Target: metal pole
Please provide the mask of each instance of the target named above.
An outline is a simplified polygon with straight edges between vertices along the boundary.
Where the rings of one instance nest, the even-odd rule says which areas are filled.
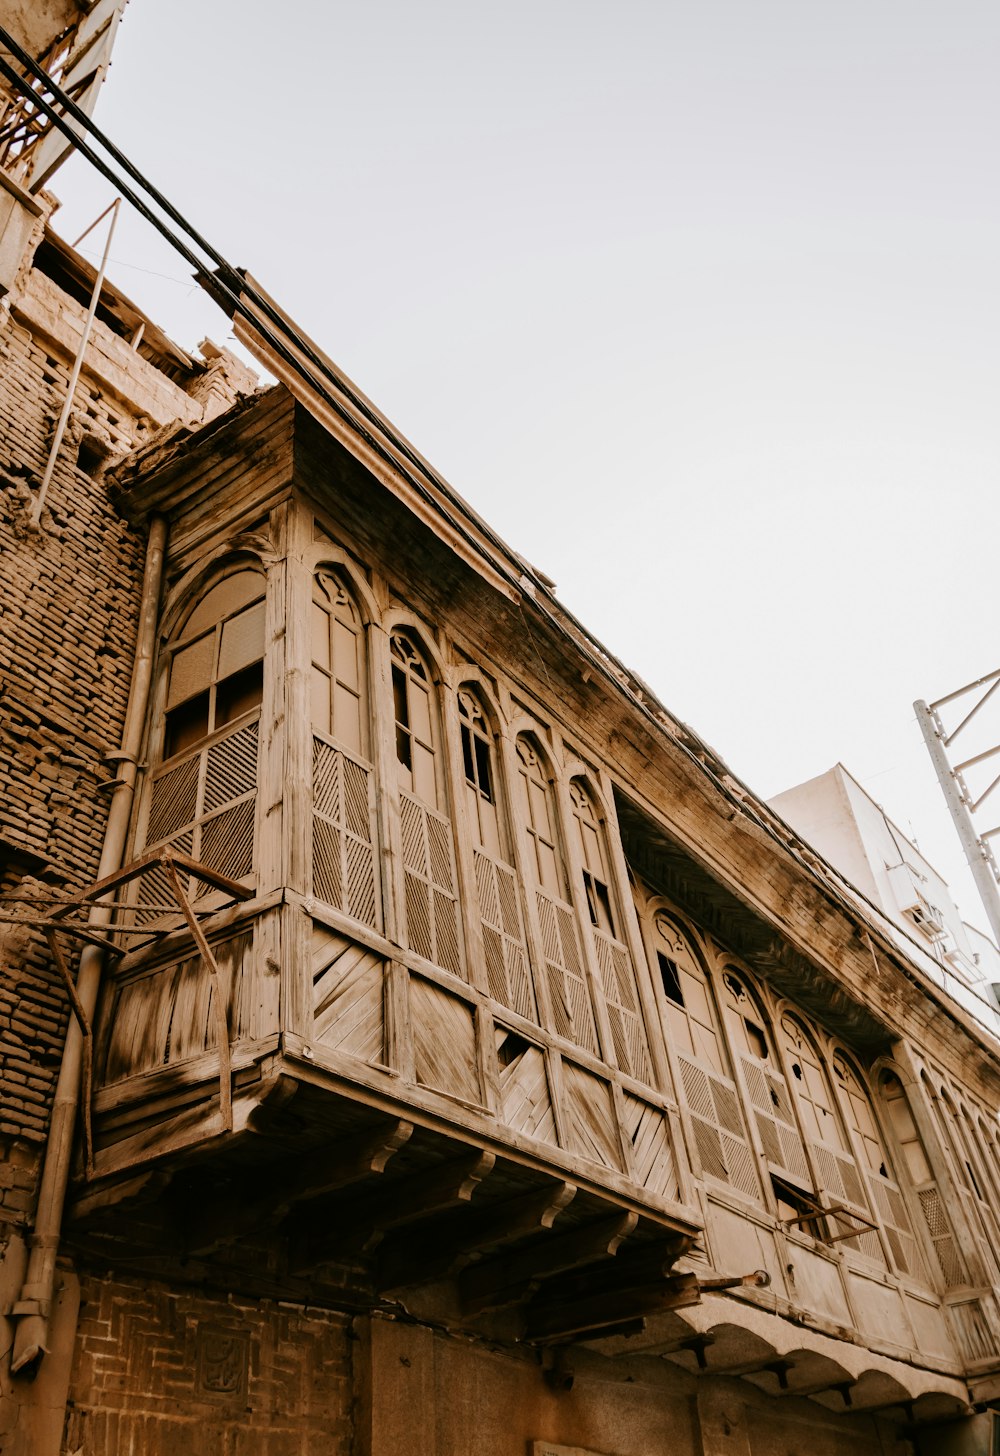
[[[918,701],[913,704],[915,713],[943,793],[954,823],[996,941],[1000,944],[1000,889],[987,851],[975,828],[967,801],[961,792],[945,752],[936,716],[924,701]]]
[[[103,255],[92,293],[88,312],[72,369],[66,396],[56,428],[42,480],[31,513],[31,523],[38,526],[71,410],[76,388],[93,325],[103,285],[110,249],[122,199],[117,197],[108,209],[112,214]]]

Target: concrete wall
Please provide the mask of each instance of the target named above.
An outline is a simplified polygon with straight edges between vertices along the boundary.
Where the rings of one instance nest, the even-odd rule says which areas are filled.
[[[358,1456],[527,1456],[536,1441],[586,1456],[789,1456],[835,1456],[849,1450],[856,1456],[899,1456],[911,1448],[870,1417],[834,1416],[810,1401],[774,1399],[743,1381],[719,1378],[698,1380],[664,1359],[604,1359],[587,1351],[574,1352],[571,1389],[555,1388],[544,1377],[539,1357],[531,1352],[502,1351],[440,1335],[420,1326],[374,1318],[359,1331]]]

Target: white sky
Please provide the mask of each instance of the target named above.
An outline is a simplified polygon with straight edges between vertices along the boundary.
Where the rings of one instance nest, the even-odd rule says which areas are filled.
[[[843,0],[837,5],[788,0],[509,0],[502,6],[443,0],[326,5],[313,0],[131,0],[95,119],[233,264],[247,267],[515,548],[556,580],[561,599],[766,797],[843,761],[950,880],[968,919],[985,922],[910,709],[1000,666],[996,624],[1000,203],[998,188],[1000,11],[993,0]],[[123,212],[110,275],[183,345],[227,337],[228,322],[186,278],[182,262]],[[111,198],[109,185],[75,160],[52,183],[65,205],[57,226],[72,241]]]

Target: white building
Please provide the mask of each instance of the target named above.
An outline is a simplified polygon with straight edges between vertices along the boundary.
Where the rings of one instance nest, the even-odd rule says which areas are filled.
[[[932,980],[994,1031],[1000,1033],[994,984],[1000,984],[1000,952],[989,936],[964,921],[946,882],[917,847],[841,763],[824,773],[769,799],[769,805],[844,875],[860,896],[884,916],[895,939]]]

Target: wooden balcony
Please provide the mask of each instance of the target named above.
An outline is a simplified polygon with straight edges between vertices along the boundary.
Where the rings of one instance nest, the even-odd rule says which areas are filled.
[[[94,1255],[126,1256],[154,1272],[215,1280],[239,1269],[241,1285],[266,1296],[347,1302],[444,1300],[454,1318],[543,1343],[627,1326],[647,1312],[697,1300],[694,1279],[670,1270],[699,1232],[695,1215],[682,1199],[672,1105],[644,1085],[613,1077],[593,1053],[567,1044],[556,1054],[534,1024],[493,1003],[478,989],[325,908],[281,890],[261,898],[216,876],[210,886],[187,864],[181,915],[127,908],[117,924],[142,924],[147,932],[130,951],[117,938],[97,1019],[88,1121],[91,1166],[80,1171],[70,1209],[71,1237]],[[171,864],[153,855],[143,870],[162,894]]]

